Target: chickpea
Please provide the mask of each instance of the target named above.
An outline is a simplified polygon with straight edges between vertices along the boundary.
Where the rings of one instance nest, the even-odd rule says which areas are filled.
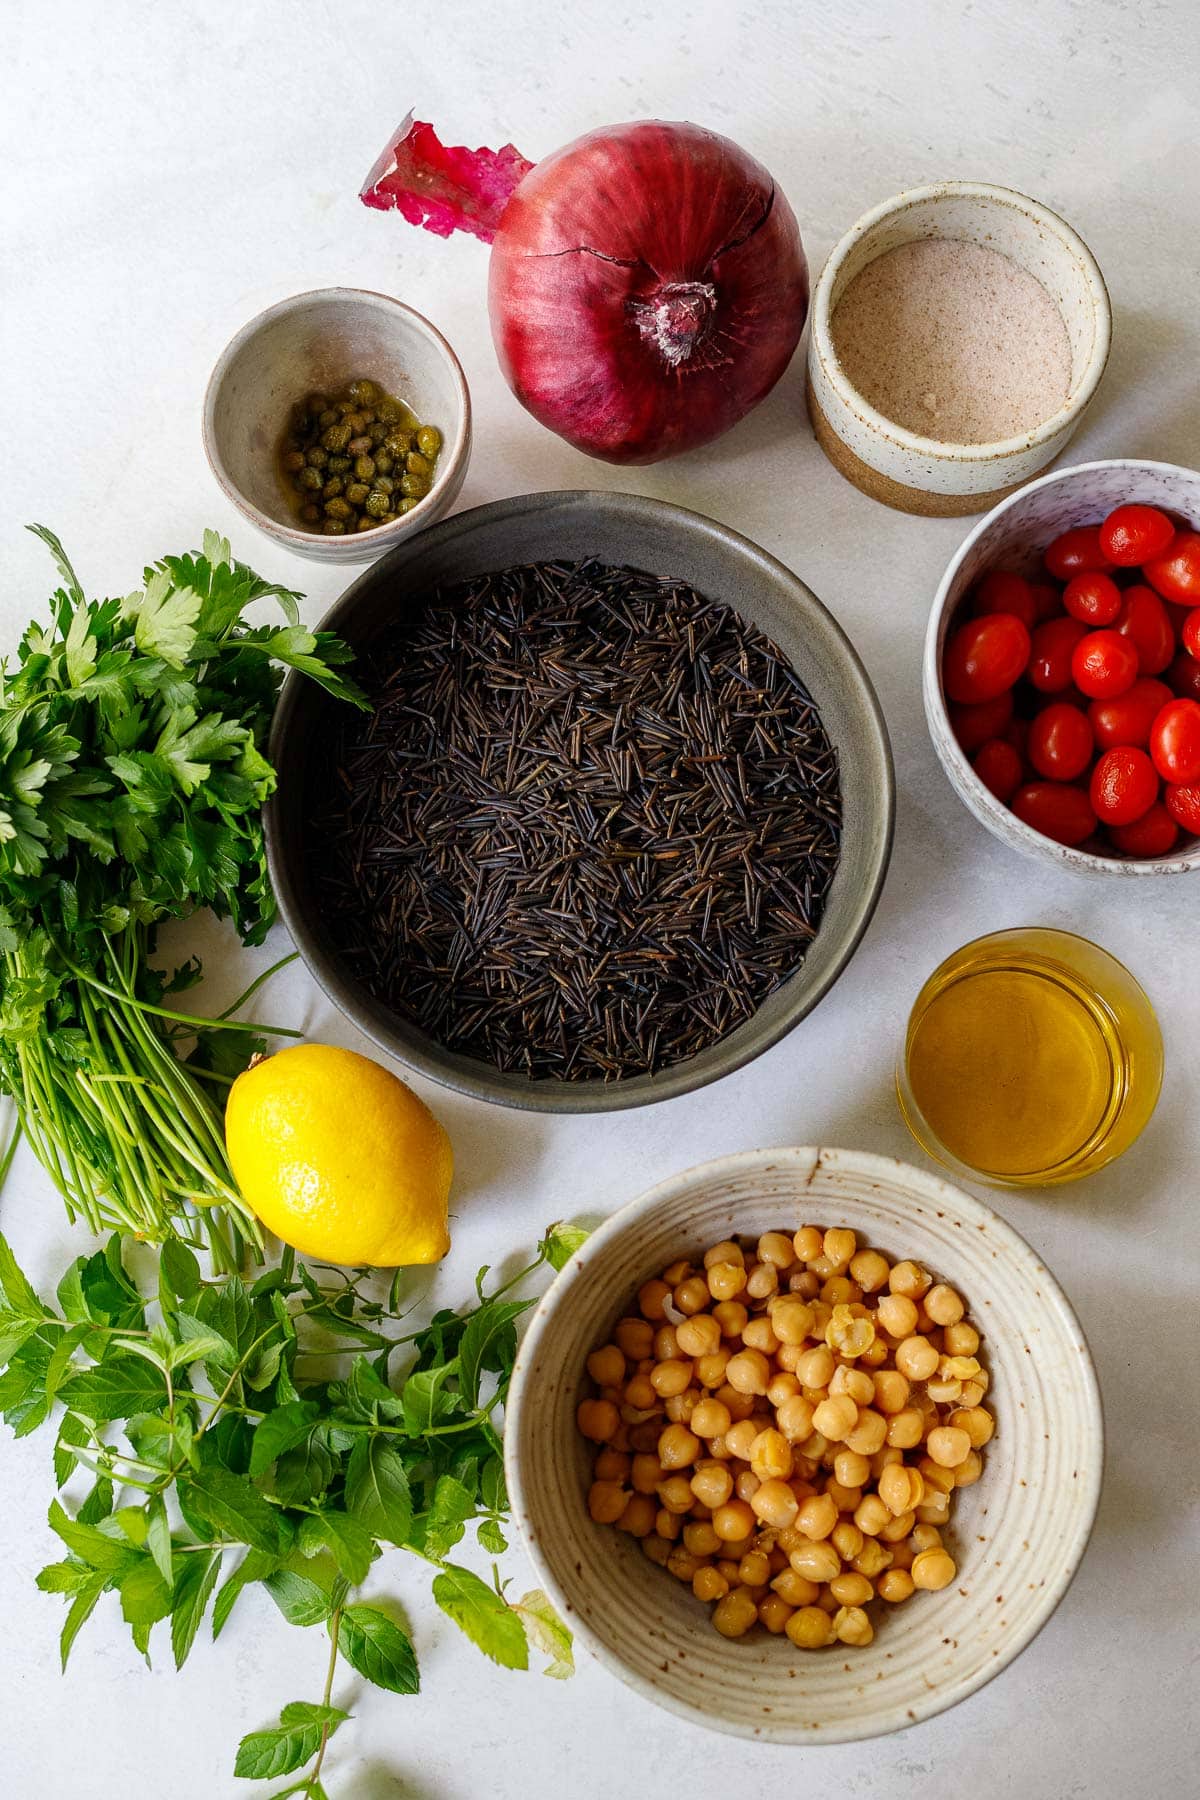
[[[729,1349],[722,1347],[712,1354],[698,1357],[695,1363],[696,1377],[701,1386],[712,1389],[720,1387],[724,1383],[726,1369],[732,1353]]]
[[[712,1529],[723,1542],[732,1543],[749,1536],[754,1529],[755,1516],[749,1504],[740,1499],[733,1499],[714,1508],[712,1515]]]
[[[812,1331],[813,1313],[811,1308],[804,1300],[789,1295],[779,1299],[771,1311],[771,1323],[780,1344],[797,1345],[803,1344]]]
[[[701,1398],[699,1390],[694,1387],[689,1387],[679,1394],[668,1397],[665,1402],[664,1409],[667,1419],[675,1423],[689,1424],[695,1408]]]
[[[714,1355],[721,1347],[721,1331],[718,1323],[709,1313],[702,1313],[684,1319],[676,1329],[675,1334],[679,1353],[686,1357],[697,1358]]]
[[[766,1586],[770,1576],[769,1558],[766,1552],[754,1549],[741,1558],[739,1565],[739,1580],[748,1587]]]
[[[810,1302],[819,1292],[820,1283],[815,1274],[810,1270],[794,1268],[788,1275],[788,1293]]]
[[[913,1381],[926,1381],[933,1375],[938,1366],[939,1360],[937,1351],[927,1338],[920,1335],[914,1335],[904,1339],[897,1347],[895,1354],[895,1363],[900,1372]]]
[[[650,1497],[644,1494],[635,1493],[630,1496],[618,1522],[619,1529],[639,1538],[648,1536],[653,1529],[657,1509]]]
[[[797,1573],[809,1580],[821,1583],[830,1581],[841,1572],[842,1564],[840,1556],[828,1540],[816,1540],[802,1545],[789,1553],[789,1566]]]
[[[858,1412],[856,1424],[844,1437],[848,1448],[865,1456],[873,1455],[885,1445],[888,1427],[888,1422],[883,1415],[869,1408],[864,1408]]]
[[[914,1587],[929,1591],[937,1591],[946,1587],[954,1580],[957,1570],[954,1560],[943,1548],[932,1548],[918,1554],[914,1559],[910,1573]]]
[[[678,1342],[674,1326],[670,1324],[663,1324],[655,1333],[652,1349],[652,1354],[655,1361],[660,1362],[677,1359],[679,1355]]]
[[[781,1232],[772,1231],[761,1235],[756,1248],[756,1255],[759,1262],[772,1264],[779,1270],[789,1269],[797,1259],[791,1238]]]
[[[948,1355],[973,1356],[979,1348],[980,1340],[978,1331],[969,1323],[962,1321],[946,1325],[943,1336],[944,1349]]]
[[[584,1400],[577,1409],[576,1418],[578,1428],[583,1436],[597,1443],[606,1443],[614,1437],[621,1423],[617,1406],[609,1400]]]
[[[964,1461],[973,1446],[969,1433],[964,1429],[953,1426],[937,1427],[930,1432],[927,1441],[928,1452],[933,1461],[947,1468],[954,1468]]]
[[[733,1589],[718,1601],[712,1613],[712,1624],[721,1635],[733,1639],[741,1637],[757,1622],[757,1607],[754,1599],[741,1587]]]
[[[740,1245],[732,1240],[725,1240],[706,1251],[703,1258],[703,1265],[706,1271],[718,1263],[742,1264],[744,1260],[744,1253]]]
[[[762,1484],[759,1477],[748,1467],[741,1470],[735,1477],[734,1490],[737,1497],[746,1502],[751,1502]]]
[[[744,1265],[740,1263],[716,1263],[706,1270],[707,1287],[713,1299],[719,1302],[733,1301],[747,1286],[747,1275]]]
[[[721,1547],[722,1541],[717,1535],[709,1520],[685,1524],[683,1531],[683,1541],[692,1554],[699,1557],[716,1555]]]
[[[700,1566],[698,1560],[688,1552],[684,1546],[676,1544],[671,1550],[666,1565],[668,1570],[676,1579],[691,1584]]]
[[[653,1344],[653,1328],[644,1320],[630,1317],[620,1320],[614,1331],[614,1338],[624,1356],[635,1363],[650,1357]]]
[[[832,1378],[836,1365],[833,1353],[825,1346],[820,1346],[805,1353],[798,1362],[795,1373],[804,1388],[826,1389]]]
[[[674,1513],[665,1507],[660,1507],[655,1519],[655,1534],[662,1539],[673,1542],[679,1538],[682,1528],[682,1518],[678,1513]]]
[[[662,1507],[674,1515],[684,1515],[689,1513],[695,1498],[690,1481],[685,1474],[676,1474],[669,1477],[657,1485],[656,1491]]]
[[[833,1640],[834,1632],[829,1615],[816,1605],[807,1605],[797,1609],[786,1622],[785,1631],[792,1643],[802,1649],[817,1649],[825,1647]]]
[[[828,1440],[835,1441],[844,1440],[854,1430],[859,1416],[859,1410],[855,1402],[845,1395],[837,1395],[820,1402],[814,1410],[814,1425],[817,1431]]]
[[[649,1378],[652,1387],[660,1397],[666,1398],[682,1394],[691,1382],[693,1367],[691,1363],[674,1359],[658,1363],[651,1372]]]
[[[852,1278],[865,1293],[873,1293],[883,1288],[889,1278],[890,1266],[884,1256],[874,1250],[861,1250],[852,1256],[849,1263],[849,1271]]]
[[[808,1498],[801,1504],[795,1521],[797,1527],[804,1536],[815,1542],[829,1538],[838,1522],[838,1510],[833,1500],[826,1493]]]
[[[729,1470],[719,1463],[705,1462],[700,1465],[691,1476],[689,1484],[692,1496],[714,1511],[728,1502],[733,1492],[733,1478]]]
[[[754,1395],[765,1395],[771,1379],[771,1369],[766,1357],[762,1352],[751,1348],[739,1352],[732,1356],[726,1370],[727,1380],[738,1391]]]
[[[730,1583],[718,1570],[710,1566],[702,1566],[697,1568],[692,1580],[693,1593],[698,1600],[709,1603],[722,1599],[730,1590]]]
[[[700,1312],[707,1308],[710,1302],[710,1294],[708,1286],[703,1277],[693,1276],[683,1281],[675,1288],[673,1296],[674,1305],[679,1312],[689,1316]]]
[[[620,1519],[626,1508],[629,1497],[628,1490],[617,1480],[597,1480],[592,1483],[588,1495],[588,1512],[593,1521],[602,1524],[614,1524]]]
[[[890,1603],[895,1604],[910,1598],[915,1590],[915,1584],[909,1571],[897,1568],[893,1568],[882,1573],[877,1582],[875,1590],[882,1599]]]
[[[862,1291],[851,1281],[843,1275],[833,1275],[824,1282],[820,1291],[820,1299],[831,1307],[862,1301]]]
[[[876,1310],[879,1323],[890,1336],[903,1339],[916,1331],[918,1311],[913,1301],[903,1296],[889,1293],[880,1297]]]
[[[749,1318],[748,1310],[742,1303],[735,1300],[720,1301],[712,1309],[712,1315],[718,1322],[723,1338],[739,1338]]]
[[[899,1542],[908,1536],[917,1520],[915,1510],[909,1509],[897,1516],[888,1520],[881,1529],[878,1535],[879,1541],[889,1544]]]
[[[791,1442],[802,1442],[811,1435],[814,1415],[812,1404],[803,1395],[797,1394],[786,1400],[777,1408],[776,1421],[779,1431]]]
[[[656,1450],[659,1436],[663,1428],[660,1418],[654,1417],[632,1427],[629,1431],[629,1441],[631,1450],[637,1453],[648,1453]]]
[[[917,1408],[911,1406],[903,1408],[889,1419],[887,1426],[886,1441],[889,1446],[900,1449],[913,1448],[920,1444],[924,1435],[924,1419],[922,1414]]]
[[[898,1370],[878,1370],[873,1379],[873,1404],[878,1411],[890,1417],[901,1412],[906,1407],[911,1389],[908,1379]]]
[[[873,1581],[878,1575],[889,1567],[894,1559],[894,1547],[886,1547],[875,1538],[869,1536],[864,1542],[862,1550],[851,1561],[854,1569]]]
[[[626,1363],[624,1355],[617,1344],[610,1344],[592,1353],[587,1360],[587,1368],[590,1378],[600,1387],[617,1387],[625,1379]]]
[[[693,1410],[690,1422],[690,1428],[705,1440],[724,1435],[731,1429],[732,1418],[728,1408],[718,1398],[702,1398]]]
[[[810,1264],[823,1253],[823,1233],[814,1226],[804,1226],[793,1235],[793,1246],[797,1259]]]
[[[867,1536],[876,1538],[891,1518],[889,1510],[877,1494],[866,1494],[854,1514],[854,1524]]]
[[[923,1498],[925,1484],[918,1473],[901,1464],[894,1464],[885,1469],[878,1479],[878,1495],[893,1516],[897,1517],[908,1512]]]
[[[684,1425],[673,1423],[666,1427],[659,1438],[657,1448],[659,1460],[667,1470],[684,1468],[694,1462],[700,1453],[701,1445],[699,1438]]]
[[[924,1488],[922,1503],[927,1495],[934,1491],[949,1494],[957,1484],[956,1470],[937,1463],[929,1456],[921,1458],[917,1466]]]
[[[662,1278],[672,1290],[693,1273],[693,1266],[688,1259],[678,1259],[669,1265],[662,1273]]]
[[[830,1396],[845,1394],[859,1407],[870,1405],[874,1397],[875,1387],[873,1378],[864,1371],[840,1364],[835,1370],[829,1385]]]
[[[648,1375],[637,1374],[630,1379],[625,1388],[625,1398],[627,1405],[638,1411],[645,1411],[655,1408],[658,1397]]]
[[[848,1449],[837,1452],[834,1462],[834,1474],[838,1484],[846,1489],[860,1488],[868,1481],[871,1472],[868,1458],[858,1452]]]
[[[915,1300],[920,1299],[928,1290],[931,1284],[931,1278],[915,1261],[905,1260],[894,1265],[889,1276],[889,1288],[891,1292]]]
[[[791,1447],[786,1437],[778,1429],[768,1428],[759,1432],[751,1445],[750,1461],[753,1472],[763,1481],[775,1479],[785,1480],[792,1474],[794,1458]]]
[[[862,1532],[851,1521],[839,1518],[831,1534],[831,1543],[844,1560],[851,1561],[859,1554],[867,1541]]]
[[[978,1480],[982,1472],[982,1460],[977,1451],[972,1450],[967,1457],[954,1471],[956,1487],[964,1487],[974,1485]]]
[[[659,1567],[665,1567],[670,1556],[672,1547],[668,1541],[655,1535],[643,1535],[639,1533],[642,1539],[641,1544],[642,1553]]]
[[[790,1606],[794,1607],[815,1604],[820,1591],[819,1585],[800,1575],[789,1566],[781,1571],[771,1580],[771,1588]]]
[[[874,1598],[874,1591],[871,1581],[857,1572],[847,1571],[834,1578],[830,1584],[831,1592],[841,1605],[849,1607],[862,1607]]]
[[[939,1525],[946,1523],[949,1517],[950,1503],[949,1494],[933,1490],[927,1493],[921,1506],[916,1509],[917,1519],[923,1523]]]
[[[598,1453],[593,1470],[594,1477],[598,1480],[627,1481],[631,1470],[631,1457],[611,1448],[605,1448]]]
[[[651,1453],[637,1454],[632,1458],[631,1484],[635,1492],[643,1494],[654,1494],[659,1484],[666,1478],[666,1471],[655,1454]]]
[[[834,1478],[826,1480],[825,1491],[840,1513],[854,1513],[863,1496],[863,1488],[859,1486],[846,1486]]]
[[[954,1289],[945,1284],[937,1284],[929,1289],[923,1300],[924,1309],[930,1319],[939,1326],[948,1326],[956,1324],[962,1319],[965,1309],[962,1299]]]
[[[665,1303],[672,1293],[668,1284],[656,1278],[645,1282],[638,1292],[638,1304],[644,1318],[649,1321],[662,1321],[665,1317]]]
[[[748,1419],[754,1413],[756,1399],[754,1395],[740,1392],[726,1381],[718,1390],[716,1396],[728,1409],[735,1423]]]
[[[778,1409],[785,1401],[798,1395],[800,1391],[800,1385],[794,1375],[789,1373],[781,1373],[774,1378],[768,1388],[766,1397],[770,1405]]]
[[[994,1432],[994,1418],[985,1408],[976,1406],[957,1410],[950,1415],[949,1426],[965,1432],[973,1449],[983,1448],[991,1439]],[[930,1454],[935,1455],[931,1448]]]
[[[772,1263],[756,1263],[749,1271],[746,1282],[746,1291],[750,1297],[756,1300],[763,1300],[768,1298],[778,1290],[778,1271]]]
[[[782,1635],[793,1609],[778,1594],[772,1593],[765,1596],[758,1604],[758,1619],[765,1629],[773,1635]]]

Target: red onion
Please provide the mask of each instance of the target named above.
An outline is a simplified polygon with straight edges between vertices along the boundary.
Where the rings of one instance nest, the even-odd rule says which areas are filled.
[[[803,330],[808,298],[807,267],[794,214],[766,171],[731,141],[688,123],[640,122],[595,130],[532,166],[509,145],[499,152],[443,147],[429,126],[405,121],[398,138],[369,175],[361,197],[442,235],[462,228],[492,243],[488,307],[500,365],[516,396],[538,420],[589,454],[617,463],[649,463],[714,440],[758,404],[784,372]]]

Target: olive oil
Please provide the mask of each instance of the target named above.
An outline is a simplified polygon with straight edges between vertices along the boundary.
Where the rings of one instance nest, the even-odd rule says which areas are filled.
[[[911,1016],[897,1080],[901,1110],[916,1139],[934,1156],[999,1184],[1048,1185],[1073,1180],[1104,1165],[1130,1146],[1153,1113],[1162,1079],[1162,1041],[1148,998],[1130,974],[1104,950],[1071,934],[1038,927],[995,933],[964,946],[937,969],[921,991]]]

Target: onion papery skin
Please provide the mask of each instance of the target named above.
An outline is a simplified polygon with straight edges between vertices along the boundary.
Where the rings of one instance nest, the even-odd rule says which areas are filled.
[[[795,216],[767,171],[731,141],[691,124],[647,121],[594,130],[537,163],[514,190],[500,218],[490,261],[489,310],[498,359],[514,394],[540,422],[589,455],[619,464],[649,464],[711,442],[744,417],[775,385],[791,359],[803,330],[808,302],[808,269]]]

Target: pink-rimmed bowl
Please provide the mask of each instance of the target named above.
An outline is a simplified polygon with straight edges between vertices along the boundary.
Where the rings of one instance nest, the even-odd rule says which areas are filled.
[[[1030,483],[994,507],[967,536],[948,566],[933,602],[924,647],[923,694],[926,716],[935,751],[956,793],[979,822],[1010,847],[1047,865],[1085,875],[1123,878],[1168,877],[1200,870],[1200,840],[1183,840],[1169,854],[1137,860],[1061,845],[1025,824],[981,782],[957,741],[950,721],[941,672],[946,640],[967,594],[986,571],[998,567],[1032,574],[1041,567],[1041,552],[1059,533],[1077,525],[1098,523],[1119,504],[1134,502],[1157,506],[1194,529],[1200,528],[1200,472],[1174,464],[1134,459],[1111,459],[1056,470]]]
[[[924,1720],[970,1695],[1009,1664],[1051,1618],[1084,1554],[1098,1503],[1103,1465],[1103,1413],[1090,1353],[1070,1304],[1031,1246],[984,1204],[940,1178],[894,1159],[844,1149],[804,1148],[741,1152],[675,1175],[621,1209],[591,1236],[545,1295],[521,1346],[506,1412],[506,1472],[513,1508],[539,1579],[582,1645],[635,1691],[695,1725],[779,1744],[828,1744],[872,1737]],[[845,1225],[893,1258],[914,1257],[961,1292],[982,1335],[997,1426],[979,1482],[957,1495],[947,1540],[958,1560],[957,1580],[939,1593],[917,1596],[879,1619],[871,1646],[806,1653],[761,1631],[734,1642],[719,1637],[691,1590],[651,1563],[629,1536],[591,1522],[585,1504],[592,1456],[573,1423],[576,1405],[587,1390],[585,1356],[606,1338],[643,1281],[680,1255],[692,1255],[733,1234],[796,1229],[804,1223]]]

